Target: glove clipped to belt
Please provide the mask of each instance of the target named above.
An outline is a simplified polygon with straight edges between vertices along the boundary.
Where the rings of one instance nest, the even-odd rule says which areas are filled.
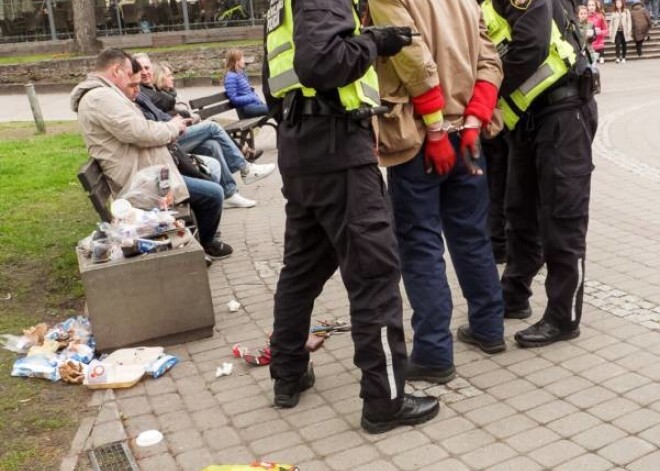
[[[404,46],[412,45],[412,29],[409,27],[382,26],[376,27],[368,27],[363,29],[363,34],[370,34],[376,45],[378,56],[392,56],[398,54]]]
[[[455,152],[447,133],[442,130],[443,118],[442,110],[445,104],[444,96],[440,87],[438,86],[432,88],[420,95],[410,98],[416,114],[421,115],[424,122],[427,127],[427,137],[425,145],[425,167],[428,174],[434,170],[440,175],[445,175],[452,169],[455,164],[456,158]]]

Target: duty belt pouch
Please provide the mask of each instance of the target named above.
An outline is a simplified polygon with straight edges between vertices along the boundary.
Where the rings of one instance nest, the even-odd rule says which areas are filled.
[[[586,68],[578,78],[578,87],[579,97],[584,101],[589,101],[596,94],[600,92],[600,75],[598,70],[595,66],[591,65]]]

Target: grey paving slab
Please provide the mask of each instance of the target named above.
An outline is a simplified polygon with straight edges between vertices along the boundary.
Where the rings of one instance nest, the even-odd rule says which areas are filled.
[[[422,426],[401,428],[376,437],[365,434],[360,428],[359,374],[352,363],[354,353],[349,334],[330,337],[322,349],[313,355],[318,382],[292,411],[272,408],[272,387],[267,368],[252,367],[231,358],[231,344],[239,342],[253,349],[261,347],[272,326],[273,295],[281,265],[284,223],[280,176],[276,175],[249,186],[239,184],[242,195],[259,201],[256,208],[223,212],[222,235],[236,249],[233,256],[209,268],[217,324],[212,338],[171,348],[183,360],[165,376],[110,395],[96,394],[92,403],[99,411],[85,446],[126,436],[143,470],[200,470],[208,464],[245,463],[262,458],[298,463],[303,471],[478,470],[657,470],[660,457],[660,221],[658,216],[660,174],[658,108],[660,101],[660,61],[641,61],[617,67],[610,63],[603,66],[603,92],[599,98],[601,116],[599,132],[594,143],[594,171],[582,336],[569,342],[524,351],[513,343],[513,333],[535,321],[544,310],[543,272],[534,280],[531,320],[504,322],[508,352],[492,357],[457,341],[454,354],[459,378],[445,387],[421,382],[408,384],[409,392],[438,395],[443,405],[440,417]],[[314,306],[314,320],[348,317],[347,299],[340,277],[335,273]],[[454,295],[453,329],[467,320],[467,308],[449,260],[449,279]],[[152,448],[138,448],[132,440],[142,431],[158,427],[165,435],[164,443]],[[265,150],[262,162],[275,162],[274,135],[269,128],[258,134],[258,145]],[[214,370],[224,361],[235,362],[234,375],[216,379]],[[404,321],[409,339],[412,310],[404,298]],[[234,298],[243,305],[238,312],[228,312],[226,303]]]

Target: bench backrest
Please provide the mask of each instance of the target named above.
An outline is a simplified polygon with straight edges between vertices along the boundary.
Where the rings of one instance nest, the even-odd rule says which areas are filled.
[[[235,108],[232,104],[224,91],[212,95],[191,100],[189,102],[190,107],[195,113],[199,114],[202,119],[205,119],[209,117]]]
[[[88,161],[82,166],[78,173],[78,178],[86,192],[95,209],[103,222],[111,222],[112,218],[109,206],[112,194],[108,183],[97,160],[90,157]]]

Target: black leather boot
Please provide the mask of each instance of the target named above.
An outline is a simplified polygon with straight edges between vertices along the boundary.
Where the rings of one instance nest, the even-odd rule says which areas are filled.
[[[417,397],[405,394],[402,405],[399,411],[393,415],[380,417],[376,416],[368,416],[363,413],[361,421],[362,428],[369,433],[374,434],[383,433],[403,425],[414,425],[423,423],[437,416],[440,406],[437,398],[433,397]]]
[[[282,408],[293,408],[298,404],[301,392],[311,388],[315,382],[315,375],[313,369],[312,364],[310,363],[306,372],[296,380],[292,381],[285,381],[280,379],[276,379],[274,385],[274,406]]]
[[[564,331],[559,328],[546,319],[541,319],[540,321],[525,329],[516,333],[514,338],[519,345],[524,348],[541,347],[560,341],[569,340],[578,337],[580,334],[579,328],[568,331]]]

